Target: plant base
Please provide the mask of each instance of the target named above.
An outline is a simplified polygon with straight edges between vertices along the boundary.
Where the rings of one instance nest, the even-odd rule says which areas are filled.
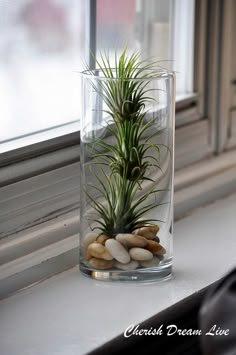
[[[107,271],[106,270],[102,271],[94,270],[86,266],[81,263],[80,268],[81,273],[85,276],[94,279],[102,281],[116,281],[139,282],[153,282],[167,280],[172,277],[172,260],[171,260],[155,267],[149,268],[142,268],[131,271],[123,271],[115,269]]]

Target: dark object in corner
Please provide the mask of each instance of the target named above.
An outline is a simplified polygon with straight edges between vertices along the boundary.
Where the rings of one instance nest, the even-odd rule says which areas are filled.
[[[126,353],[138,355],[151,355],[155,354],[172,355],[236,355],[236,268],[224,277],[196,293],[190,296],[143,322],[139,324],[139,329],[158,329],[161,325],[163,330],[163,335],[144,336],[133,336],[126,338],[122,334],[89,353],[86,355],[118,355]],[[175,324],[178,329],[184,329],[201,330],[203,335],[184,336],[175,334],[167,337],[166,326]],[[204,336],[216,324],[216,329],[219,327],[224,330],[229,329],[229,335],[215,336]]]
[[[200,337],[201,338],[203,353],[205,355],[236,355],[236,268],[212,286],[207,293],[199,312],[199,323],[202,330],[203,334],[210,333],[209,335]],[[218,332],[219,335],[210,335],[211,334],[216,334]]]

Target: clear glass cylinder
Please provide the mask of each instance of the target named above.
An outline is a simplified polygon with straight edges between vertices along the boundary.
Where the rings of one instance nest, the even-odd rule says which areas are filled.
[[[139,78],[116,78],[115,74],[110,78],[104,77],[102,70],[86,71],[81,74],[82,92],[81,135],[81,181],[80,236],[80,269],[83,274],[98,280],[153,281],[171,277],[172,269],[173,199],[174,145],[174,133],[175,79],[174,74],[161,69],[154,74]]]

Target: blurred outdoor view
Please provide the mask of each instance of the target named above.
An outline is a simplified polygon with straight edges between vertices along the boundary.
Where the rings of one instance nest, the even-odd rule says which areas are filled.
[[[82,69],[84,60],[88,57],[88,24],[89,18],[87,6],[89,2],[84,0],[0,0],[0,95],[1,99],[0,110],[0,142],[4,142],[79,120],[80,102],[81,98],[78,71]],[[96,34],[90,34],[96,36],[98,58],[100,50],[109,48],[111,56],[115,49],[120,50],[126,45],[131,49],[139,48],[148,56],[155,56],[158,60],[176,57],[174,34],[174,26],[178,26],[173,6],[173,0],[121,0],[117,1],[107,0],[97,0]],[[180,46],[176,46],[181,50],[184,68],[189,85],[179,81],[178,92],[192,91],[191,56],[189,70],[186,64],[186,59],[191,50],[188,46],[192,38],[187,41],[183,37],[191,35],[191,29],[184,28],[183,36],[180,29],[178,34]],[[194,4],[194,0],[181,0],[183,4]]]
[[[0,1],[0,95],[1,99],[0,112],[1,129],[0,133],[1,141],[10,139],[37,131],[42,130],[78,119],[78,78],[73,71],[78,69],[78,64],[83,55],[84,37],[84,24],[83,7],[84,1],[70,0],[16,0],[12,1]]]

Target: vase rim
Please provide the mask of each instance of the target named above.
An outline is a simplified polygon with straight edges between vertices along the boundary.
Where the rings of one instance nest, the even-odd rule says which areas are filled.
[[[123,79],[124,81],[128,81],[132,80],[133,81],[144,81],[161,80],[175,77],[175,72],[160,67],[155,70],[152,76],[142,77],[132,77]],[[115,80],[113,81],[121,80],[121,78],[111,77],[106,77],[103,75],[99,75],[98,72],[102,73],[102,70],[99,68],[95,69],[91,70],[87,69],[82,71],[76,72],[80,75],[85,78],[87,78],[99,80],[103,81],[110,80]],[[112,71],[115,72],[117,68],[111,68]]]

